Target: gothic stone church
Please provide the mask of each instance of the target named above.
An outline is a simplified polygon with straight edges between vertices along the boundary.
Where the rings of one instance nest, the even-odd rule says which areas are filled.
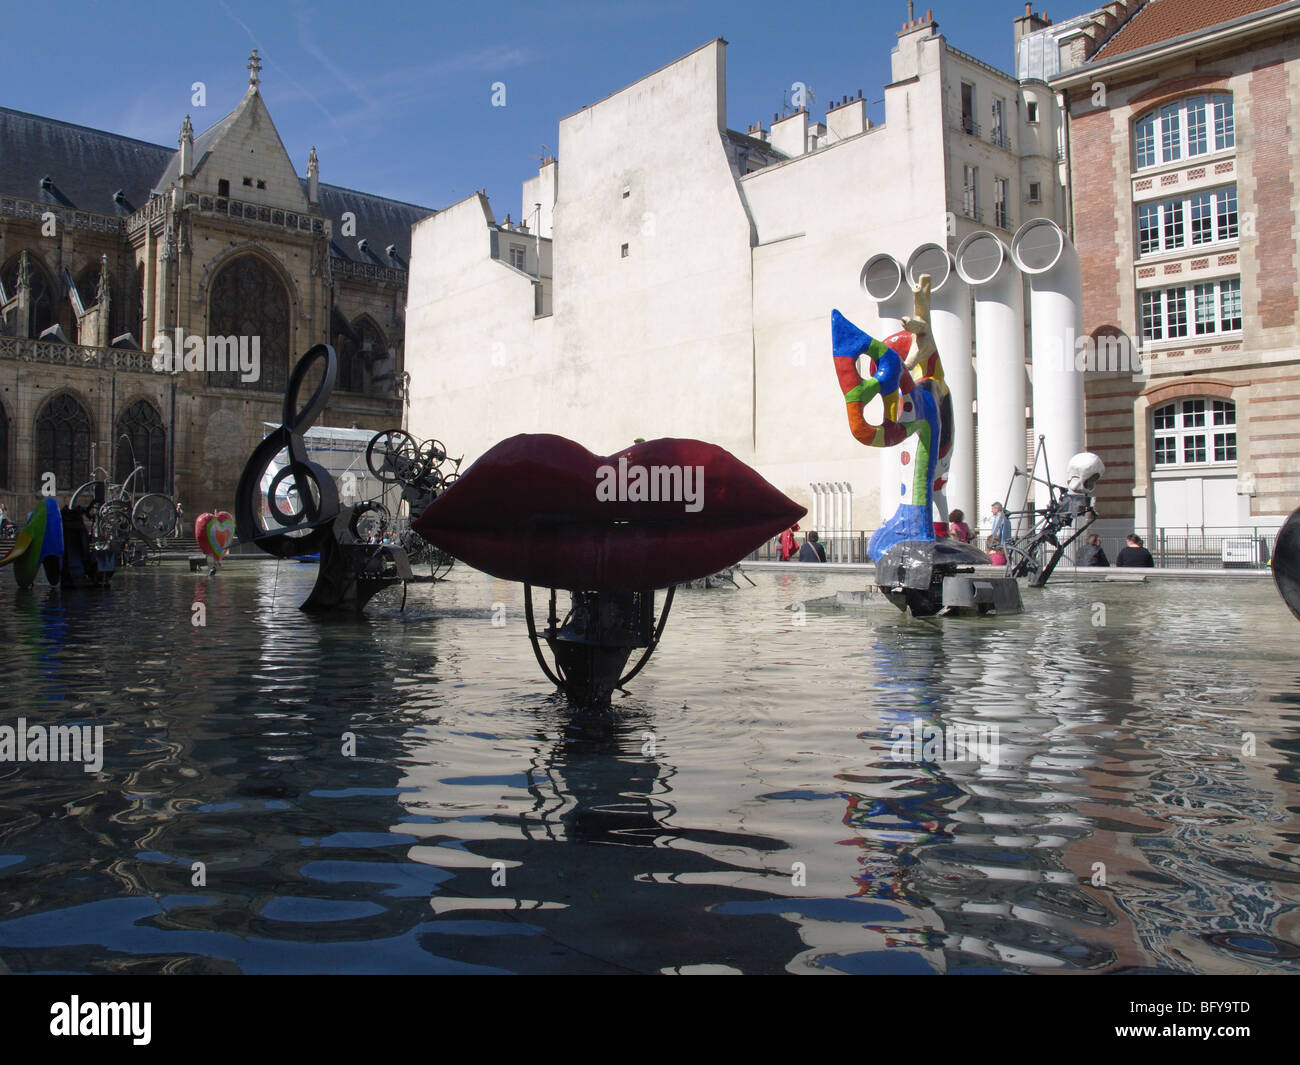
[[[62,501],[100,465],[119,483],[132,471],[132,457],[146,468],[133,487],[174,495],[191,518],[201,510],[230,509],[242,466],[269,423],[280,424],[283,388],[293,362],[314,343],[330,342],[340,356],[339,380],[320,425],[368,429],[399,425],[403,414],[403,332],[411,225],[433,210],[321,183],[314,148],[303,180],[296,174],[259,91],[259,62],[254,51],[247,90],[235,110],[196,137],[186,116],[177,150],[0,107],[0,498],[17,521],[33,507],[45,473],[52,472]],[[259,376],[206,366],[172,373],[155,368],[155,338],[175,338],[178,328],[184,337],[260,338]]]

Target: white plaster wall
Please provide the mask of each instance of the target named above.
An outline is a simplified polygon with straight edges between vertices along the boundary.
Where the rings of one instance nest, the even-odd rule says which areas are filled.
[[[551,237],[553,232],[553,215],[556,192],[558,162],[552,161],[539,168],[538,174],[522,183],[520,221],[545,238]],[[536,210],[539,203],[541,207],[540,213]],[[539,214],[539,219],[534,217]]]
[[[556,375],[551,384],[558,429],[602,454],[626,446],[633,437],[685,436],[711,440],[749,462],[753,453],[750,230],[723,145],[725,63],[722,41],[713,41],[686,57],[560,122],[559,155],[565,167],[555,206],[554,292]]]
[[[491,211],[479,193],[417,224],[413,229],[412,258],[408,292],[406,352],[411,375],[410,431],[418,438],[441,439],[453,457],[465,454],[468,463],[500,440],[519,432],[555,431],[549,425],[552,367],[549,318],[534,319],[532,285],[529,277],[490,257]]]
[[[754,465],[773,483],[802,504],[811,506],[810,481],[848,481],[855,489],[850,528],[871,529],[899,503],[892,481],[887,499],[880,491],[882,461],[879,450],[865,447],[850,434],[832,362],[829,314],[837,308],[863,330],[882,338],[897,328],[892,322],[882,325],[877,305],[860,287],[861,268],[872,255],[888,251],[904,262],[918,243],[945,241],[943,137],[933,118],[941,96],[937,72],[932,69],[917,82],[887,90],[887,107],[898,119],[828,148],[750,175],[741,182],[761,243],[753,250],[756,378],[755,407],[759,433]],[[897,449],[890,449],[889,470],[898,465]]]

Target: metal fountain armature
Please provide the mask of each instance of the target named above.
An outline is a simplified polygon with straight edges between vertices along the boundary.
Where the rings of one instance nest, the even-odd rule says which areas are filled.
[[[252,453],[242,473],[236,495],[236,522],[240,542],[252,542],[269,554],[282,558],[320,553],[316,585],[300,609],[313,613],[340,609],[360,611],[374,594],[392,585],[417,581],[406,550],[399,545],[378,543],[390,522],[390,513],[381,501],[366,500],[342,509],[337,486],[328,470],[309,460],[303,435],[324,410],[337,379],[338,361],[333,347],[321,343],[311,348],[295,366],[286,389],[281,425],[270,432]],[[398,461],[402,449],[395,448],[391,459],[386,448],[378,464],[392,480],[410,471]],[[298,409],[299,392],[316,364],[320,364],[320,380],[310,398]],[[381,433],[372,441],[368,454],[377,453],[376,442],[386,434]],[[262,487],[269,475],[269,487]]]
[[[1067,483],[1063,486],[1051,482],[1044,436],[1040,434],[1032,468],[1028,473],[1016,468],[1003,505],[1012,531],[1028,527],[1029,532],[1018,536],[1006,546],[1008,576],[1026,578],[1030,587],[1045,586],[1065,550],[1095,522],[1097,515],[1092,506],[1092,492],[1105,470],[1102,460],[1094,454],[1085,451],[1072,457],[1067,470]],[[1011,499],[1017,497],[1017,479],[1047,488],[1048,500],[1046,507],[1038,508],[1031,503],[1019,510],[1005,509]],[[1037,476],[1041,460],[1044,475]],[[1026,491],[1025,499],[1033,499],[1032,493]]]

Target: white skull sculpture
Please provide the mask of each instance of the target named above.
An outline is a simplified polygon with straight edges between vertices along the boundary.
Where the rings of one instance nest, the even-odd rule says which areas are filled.
[[[1068,463],[1066,475],[1066,488],[1073,493],[1091,494],[1105,471],[1104,463],[1096,454],[1084,452],[1073,456]]]

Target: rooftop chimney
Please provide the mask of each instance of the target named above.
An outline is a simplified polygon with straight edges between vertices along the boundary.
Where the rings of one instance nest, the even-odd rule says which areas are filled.
[[[1041,13],[1034,13],[1032,9],[1032,2],[1026,2],[1024,14],[1013,19],[1013,56],[1018,52],[1019,41],[1025,36],[1043,29],[1051,25],[1051,20]]]

